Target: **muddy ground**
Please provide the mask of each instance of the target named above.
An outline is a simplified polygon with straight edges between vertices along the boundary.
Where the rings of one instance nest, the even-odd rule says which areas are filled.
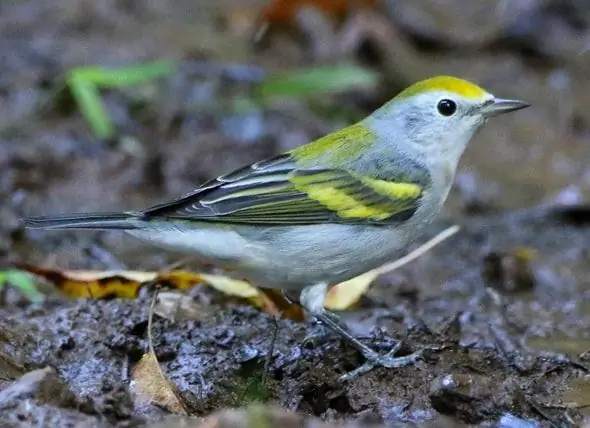
[[[527,99],[533,107],[489,123],[466,154],[443,218],[431,229],[431,235],[455,222],[463,231],[414,262],[378,281],[356,309],[342,315],[355,332],[384,352],[399,339],[405,339],[404,353],[435,344],[444,350],[428,353],[414,366],[396,370],[376,369],[346,383],[338,377],[362,363],[361,357],[338,340],[302,345],[302,339],[320,327],[278,319],[278,334],[264,386],[261,381],[275,323],[270,315],[201,287],[189,293],[204,309],[198,320],[173,322],[156,317],[153,334],[156,353],[164,370],[196,416],[262,401],[335,423],[354,420],[360,426],[577,426],[589,421],[590,391],[587,368],[590,345],[590,210],[583,206],[590,201],[590,82],[587,78],[590,8],[580,0],[488,3],[466,7],[459,1],[383,2],[385,13],[353,12],[343,26],[327,33],[320,22],[289,32],[272,32],[257,50],[248,41],[258,2],[154,1],[147,2],[22,0],[0,3],[0,259],[5,268],[16,262],[51,264],[67,268],[105,268],[162,269],[180,258],[114,233],[86,233],[23,231],[19,219],[27,215],[77,211],[137,209],[174,197],[221,173],[306,142],[350,122],[350,117],[319,115],[301,100],[244,109],[236,108],[236,99],[249,91],[249,77],[344,59],[370,65],[383,76],[378,90],[327,96],[322,102],[351,106],[352,116],[366,114],[412,81],[434,74],[452,74],[476,81],[501,97]],[[129,392],[130,372],[147,348],[148,292],[135,301],[76,301],[54,296],[33,305],[11,290],[0,310],[0,426],[149,426],[165,419],[164,426],[196,426],[198,421],[168,420],[169,414],[154,406],[136,408]],[[182,59],[182,69],[144,91],[106,91],[104,99],[121,135],[115,142],[97,142],[67,96],[57,92],[62,74],[77,65],[126,65],[157,58]],[[297,426],[316,422],[299,419],[279,424]],[[344,43],[353,33],[361,43]],[[52,370],[22,374],[50,366]]]

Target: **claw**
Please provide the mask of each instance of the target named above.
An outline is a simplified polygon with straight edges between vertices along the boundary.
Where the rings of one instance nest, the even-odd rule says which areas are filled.
[[[399,341],[386,355],[380,355],[373,351],[363,353],[367,361],[363,365],[352,371],[347,373],[340,377],[340,380],[345,381],[351,380],[362,374],[366,373],[377,367],[394,368],[400,368],[412,365],[422,358],[425,351],[439,352],[447,348],[446,346],[438,346],[434,345],[425,347],[411,354],[400,357],[395,357],[395,354],[403,347],[403,342]]]
[[[312,333],[308,335],[303,339],[302,344],[303,347],[309,347],[313,348],[325,343],[329,340],[332,335],[327,331],[324,331],[316,333]]]
[[[395,353],[398,352],[402,345],[400,340],[393,348],[390,352],[383,356],[382,356],[374,352],[364,357],[368,360],[356,369],[341,376],[340,380],[345,381],[349,381],[360,375],[368,372],[379,366],[389,368],[398,368],[410,366],[420,359],[423,355],[424,349],[419,350],[411,354],[400,357],[394,357]]]

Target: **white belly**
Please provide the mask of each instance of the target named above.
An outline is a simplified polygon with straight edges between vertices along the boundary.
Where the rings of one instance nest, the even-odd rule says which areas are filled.
[[[231,274],[248,279],[256,285],[272,288],[297,289],[320,282],[337,283],[356,276],[397,257],[400,249],[404,249],[409,240],[402,230],[329,224],[325,225],[301,226],[296,228],[238,226],[234,229],[211,227],[201,223],[201,227],[164,224],[156,228],[129,230],[130,235],[164,248],[194,255],[217,266],[231,270]]]
[[[128,230],[129,234],[142,240],[167,249],[184,253],[197,255],[213,263],[217,263],[227,267],[247,258],[256,253],[247,240],[239,234],[230,229],[204,228],[189,228],[167,224],[163,224],[157,228]]]

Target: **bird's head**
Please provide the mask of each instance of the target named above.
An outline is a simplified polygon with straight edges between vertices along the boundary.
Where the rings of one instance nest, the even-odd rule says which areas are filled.
[[[448,76],[438,76],[417,82],[404,90],[378,110],[370,117],[371,129],[383,137],[398,140],[398,144],[412,144],[423,150],[443,154],[447,153],[453,157],[459,157],[475,133],[490,117],[524,108],[530,105],[523,101],[498,98],[480,87],[465,80]]]

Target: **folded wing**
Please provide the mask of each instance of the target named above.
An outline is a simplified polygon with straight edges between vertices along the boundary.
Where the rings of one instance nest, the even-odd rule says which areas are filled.
[[[417,183],[406,180],[369,178],[341,169],[310,168],[306,169],[297,168],[291,155],[283,155],[268,160],[256,163],[206,183],[199,188],[175,201],[153,207],[143,213],[146,219],[161,217],[183,220],[209,221],[258,225],[307,225],[329,223],[364,224],[389,224],[410,218],[416,210],[424,189]]]

